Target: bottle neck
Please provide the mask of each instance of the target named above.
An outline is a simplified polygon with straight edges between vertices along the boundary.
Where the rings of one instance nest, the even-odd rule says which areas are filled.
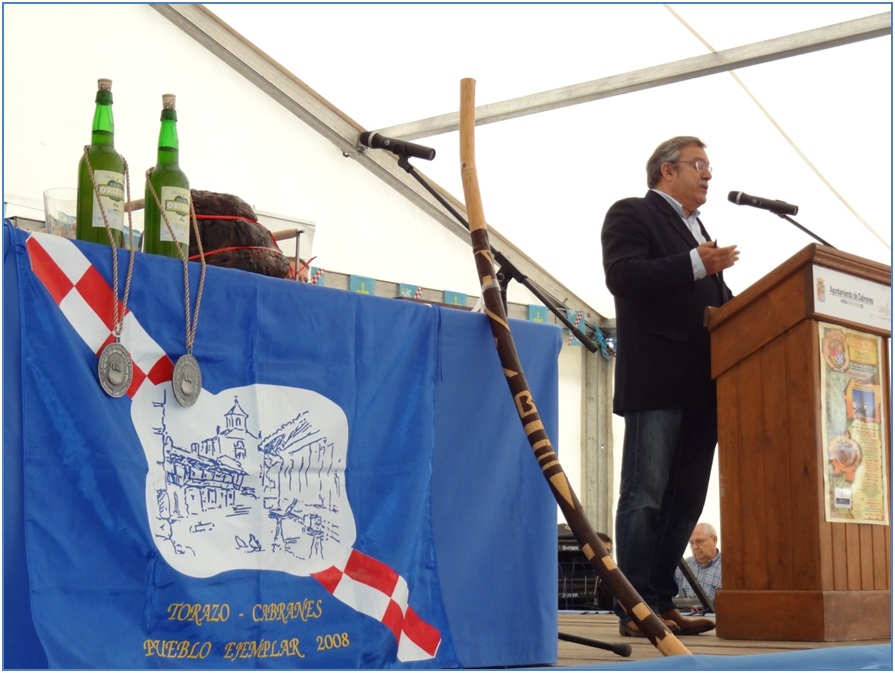
[[[112,145],[114,137],[114,124],[112,114],[111,106],[107,105],[97,105],[93,123],[92,138],[93,144],[102,145]]]
[[[172,110],[163,110],[158,145],[158,165],[164,165],[177,164],[179,157],[179,143],[176,125],[176,113]]]
[[[92,143],[95,145],[113,145],[114,133],[114,124],[112,110],[112,100],[110,91],[98,91],[96,99],[96,105],[92,129]]]

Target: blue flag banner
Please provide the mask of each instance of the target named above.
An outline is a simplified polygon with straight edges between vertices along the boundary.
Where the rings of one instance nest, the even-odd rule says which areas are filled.
[[[533,322],[542,323],[546,323],[548,320],[547,307],[536,305],[529,305],[529,320]]]
[[[349,289],[353,292],[361,294],[371,295],[375,294],[375,279],[368,277],[356,275],[351,275],[349,278]]]
[[[568,321],[574,325],[576,329],[584,331],[583,311],[577,310],[566,309],[566,316]],[[581,341],[577,338],[571,330],[568,330],[568,339],[567,344],[577,346],[581,345]]]
[[[417,285],[413,285],[401,283],[398,288],[398,296],[402,298],[406,298],[419,299],[422,294],[422,287]]]
[[[187,350],[182,262],[137,253],[127,305],[111,291],[111,249],[47,235],[14,233],[21,325],[21,428],[25,541],[34,627],[51,668],[435,668],[459,666],[447,621],[433,548],[430,487],[434,438],[434,398],[438,313],[429,307],[379,299],[213,267],[207,269],[193,353],[201,367],[202,389],[194,406],[180,406],[171,387],[172,364]],[[121,340],[133,359],[133,381],[124,396],[112,398],[97,381],[97,354],[113,340],[112,307],[117,300],[124,318]],[[198,305],[199,264],[190,263],[190,307]],[[123,294],[129,253],[118,251],[119,295]]]
[[[465,307],[467,302],[467,294],[453,291],[445,290],[444,293],[444,303],[448,304],[448,305]]]

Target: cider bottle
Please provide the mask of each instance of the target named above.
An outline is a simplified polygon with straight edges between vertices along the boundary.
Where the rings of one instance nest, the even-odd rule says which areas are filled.
[[[92,130],[91,142],[87,151],[87,161],[82,153],[79,164],[78,175],[76,236],[79,240],[111,245],[105,224],[110,228],[115,244],[120,247],[122,240],[124,207],[125,201],[125,159],[114,149],[114,126],[112,110],[111,79],[99,79]],[[94,181],[98,189],[99,199],[94,188]]]
[[[177,118],[175,107],[176,99],[173,94],[164,94],[162,100],[161,125],[158,142],[157,163],[148,176],[145,190],[143,251],[179,258],[178,247],[185,258],[188,254],[190,231],[190,189],[187,177],[179,166],[179,144],[176,124]],[[166,225],[165,218],[171,229]]]

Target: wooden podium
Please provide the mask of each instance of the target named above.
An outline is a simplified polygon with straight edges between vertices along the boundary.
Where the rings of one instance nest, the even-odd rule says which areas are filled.
[[[891,267],[812,243],[721,308],[709,310],[707,320],[712,346],[712,373],[718,388],[719,465],[723,563],[722,587],[716,594],[717,637],[741,640],[841,641],[890,638],[891,622],[890,448],[888,438],[891,421],[888,360],[891,314]],[[849,431],[838,435],[831,428],[846,425]],[[850,509],[860,502],[858,518]]]

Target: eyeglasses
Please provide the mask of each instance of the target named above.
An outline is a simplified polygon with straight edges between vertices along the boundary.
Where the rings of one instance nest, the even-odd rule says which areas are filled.
[[[710,539],[711,538],[706,538],[689,540],[689,544],[691,547],[694,546],[700,546],[704,543]]]
[[[697,171],[701,173],[707,171],[711,173],[713,170],[712,166],[709,163],[702,159],[693,159],[691,160],[679,160],[669,163],[687,163],[692,164]]]

